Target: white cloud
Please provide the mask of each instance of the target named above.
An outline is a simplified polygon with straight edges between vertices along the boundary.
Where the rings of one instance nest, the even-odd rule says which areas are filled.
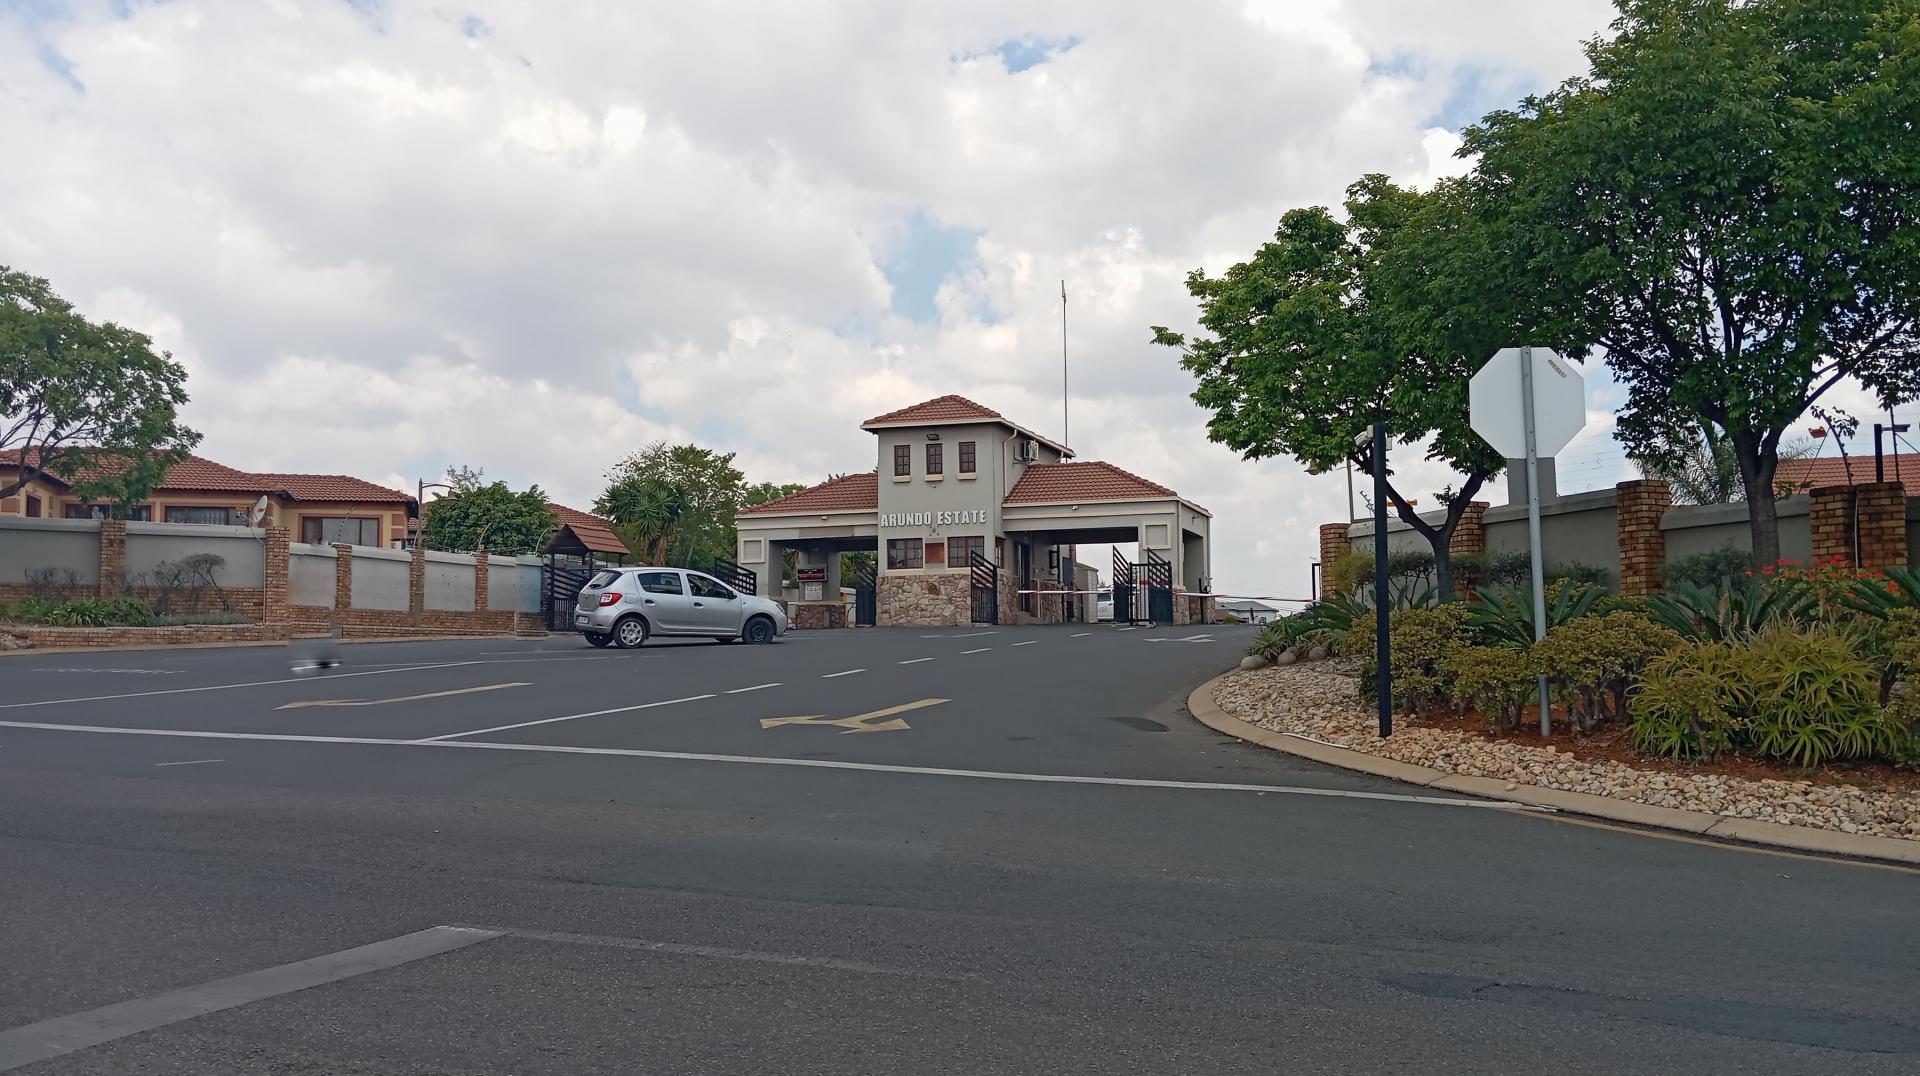
[[[1059,428],[1059,280],[1069,281],[1075,446],[1177,487],[1216,512],[1216,577],[1235,588],[1287,594],[1304,587],[1317,525],[1346,511],[1342,476],[1307,477],[1290,461],[1243,462],[1211,443],[1174,354],[1149,345],[1147,325],[1191,323],[1184,274],[1242,259],[1293,205],[1337,202],[1347,181],[1373,170],[1423,183],[1458,170],[1457,135],[1433,124],[1459,79],[1538,90],[1576,70],[1579,40],[1605,24],[1606,5],[1490,0],[1471,10],[1400,0],[1218,0],[1177,5],[1119,2],[788,5],[533,5],[480,0],[458,9],[393,0],[369,16],[344,3],[173,3],[76,5],[70,17],[0,16],[0,129],[22,147],[0,174],[0,261],[45,275],[85,310],[146,329],[186,362],[208,455],[256,469],[339,470],[402,485],[461,462],[585,505],[614,459],[660,436],[736,450],[752,478],[799,481],[873,464],[862,418],[935,394],[961,391],[1043,431]],[[893,315],[884,264],[913,214],[980,233],[977,264],[957,267],[935,298],[939,321],[920,325]],[[990,49],[1018,38],[1077,43],[1016,75]],[[68,61],[84,93],[37,58],[43,40]],[[1447,477],[1409,461],[1404,473],[1428,497]]]

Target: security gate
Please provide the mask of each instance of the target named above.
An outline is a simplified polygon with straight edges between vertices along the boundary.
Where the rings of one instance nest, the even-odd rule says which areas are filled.
[[[1142,586],[1147,588],[1147,618],[1154,623],[1164,625],[1173,623],[1173,574],[1170,562],[1149,550],[1144,552],[1145,559],[1136,566],[1136,577]]]
[[[729,558],[717,557],[714,562],[712,575],[741,593],[751,595],[757,593],[757,573],[752,570],[744,568]]]
[[[855,590],[854,621],[857,626],[875,626],[877,622],[877,586],[875,565],[858,562],[845,577]]]
[[[994,562],[987,559],[982,552],[973,551],[970,558],[971,592],[971,618],[974,623],[998,624],[998,569]]]
[[[550,556],[543,571],[543,609],[547,631],[574,631],[572,618],[578,595],[598,568],[590,562],[563,562]]]
[[[1113,585],[1113,621],[1117,624],[1124,624],[1133,622],[1134,566],[1117,549],[1113,551],[1112,571]]]

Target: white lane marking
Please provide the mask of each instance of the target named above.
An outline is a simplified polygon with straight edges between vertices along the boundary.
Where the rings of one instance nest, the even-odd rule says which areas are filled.
[[[865,672],[867,670],[863,668],[857,668],[829,674],[822,674],[821,678],[836,678]]]
[[[531,663],[576,661],[633,660],[625,655],[611,654],[571,654],[566,656],[542,659],[538,658],[505,658],[499,659],[477,658],[461,663],[476,665],[516,663]],[[367,668],[393,668],[405,666],[417,666],[420,662],[402,662],[376,663],[355,661],[351,663],[354,667]]]
[[[980,631],[975,632],[952,634],[934,634],[922,635],[921,638],[968,638],[993,635],[998,631]]]
[[[0,727],[77,733],[274,742],[491,750],[832,769],[1021,782],[1265,793],[1546,813],[1556,813],[1553,808],[1512,802],[1304,787],[970,770],[817,759],[736,755],[446,739],[405,740],[381,738],[89,726],[0,720]]]
[[[1076,638],[1087,637],[1093,633],[1088,632],[1084,632],[1080,633],[1071,634],[1070,638]]]
[[[1126,627],[1121,627],[1115,630],[1122,631],[1131,631],[1136,629],[1132,626],[1124,626]]]
[[[896,664],[907,665],[931,661],[935,659],[931,657],[920,657],[922,658],[908,659],[897,662]]]
[[[987,647],[989,648],[981,648],[963,651],[961,652],[962,656],[987,652],[993,648]]]
[[[344,673],[332,673],[320,678],[296,677],[276,680],[182,688],[86,697],[40,700],[0,704],[0,709],[22,708],[83,702],[104,701],[290,684],[314,684],[339,679],[468,666],[476,663],[469,661],[413,665],[404,668],[384,669]]]
[[[771,682],[758,685],[733,689],[723,692],[726,694],[738,694],[752,692],[782,686],[780,682]]]
[[[278,710],[336,707],[362,707],[419,701],[488,692],[532,685],[527,682],[506,682],[382,699],[345,699],[299,700],[282,704],[274,709]]]
[[[196,760],[155,763],[156,767],[163,767],[180,766],[224,762],[224,759],[202,759]]]
[[[1017,647],[1020,646],[1033,645],[1039,640],[1028,640],[1014,643],[1011,645]]]
[[[699,695],[558,717],[511,724],[426,738],[414,742],[429,743],[535,726],[647,709],[714,698],[713,693]]]
[[[1181,643],[1211,643],[1214,638],[1210,635],[1195,635],[1177,638],[1169,636],[1152,636],[1144,638],[1143,641],[1154,643],[1172,642]]]
[[[980,977],[972,974],[956,974],[871,964],[835,958],[668,942],[636,938],[496,927],[485,928],[520,938],[565,944],[607,947],[679,955],[824,968],[878,974],[950,980],[972,980]]]
[[[0,1073],[149,1030],[231,1008],[397,966],[500,937],[501,931],[469,927],[437,926],[422,931],[321,956],[0,1031]]]
[[[76,667],[43,667],[25,670],[29,672],[54,673],[136,674],[141,675],[173,675],[183,671],[176,669],[115,668]]]

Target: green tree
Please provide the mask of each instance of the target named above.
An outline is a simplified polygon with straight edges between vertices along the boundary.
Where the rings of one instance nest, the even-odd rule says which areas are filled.
[[[694,444],[673,445],[657,441],[622,461],[608,475],[609,486],[595,503],[595,511],[613,520],[622,536],[648,563],[703,568],[710,566],[716,557],[735,555],[734,517],[748,491],[744,476],[733,464],[735,453],[718,453]]]
[[[1285,213],[1272,241],[1216,279],[1197,269],[1188,277],[1187,288],[1200,305],[1199,325],[1208,335],[1191,339],[1156,325],[1155,341],[1184,351],[1183,365],[1199,380],[1193,399],[1211,412],[1209,436],[1253,459],[1287,455],[1319,474],[1361,457],[1353,439],[1380,418],[1400,444],[1426,443],[1426,456],[1465,476],[1461,486],[1438,494],[1445,513],[1437,523],[1424,520],[1389,477],[1390,500],[1397,515],[1430,543],[1441,596],[1453,594],[1449,541],[1472,497],[1505,463],[1468,426],[1467,379],[1504,342],[1516,317],[1508,296],[1477,269],[1491,260],[1466,187],[1449,183],[1425,193],[1398,187],[1373,174],[1350,187],[1344,223],[1322,206]]]
[[[449,493],[422,506],[423,514],[421,536],[424,549],[465,552],[482,550],[503,555],[529,554],[542,550],[558,526],[546,494],[536,485],[517,493],[501,481],[484,483],[481,471],[463,467],[448,470]]]
[[[1920,112],[1920,9],[1913,0],[1621,0],[1612,35],[1587,45],[1590,73],[1470,129],[1463,153],[1479,155],[1475,182],[1543,320],[1565,336],[1599,346],[1628,393],[1617,434],[1633,457],[1673,463],[1699,442],[1726,444],[1745,490],[1755,561],[1770,564],[1780,555],[1773,478],[1783,434],[1834,386],[1853,378],[1890,406],[1920,394],[1920,143],[1912,124]]]
[[[78,496],[122,505],[143,499],[161,480],[169,466],[184,458],[201,436],[178,421],[178,412],[187,400],[184,368],[165,353],[155,354],[149,337],[116,324],[90,322],[53,291],[47,281],[0,265],[0,451],[18,451],[19,471],[11,481],[0,481],[0,496],[10,495],[44,474],[69,482]]]

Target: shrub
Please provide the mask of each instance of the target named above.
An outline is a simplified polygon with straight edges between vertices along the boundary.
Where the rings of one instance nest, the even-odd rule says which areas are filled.
[[[1570,581],[1576,583],[1588,584],[1604,590],[1611,587],[1611,572],[1603,567],[1575,561],[1566,563],[1545,573],[1545,581]]]
[[[1352,594],[1372,586],[1375,581],[1375,560],[1371,553],[1360,550],[1351,550],[1337,557],[1331,566],[1325,569],[1331,590],[1340,593]],[[1428,550],[1394,550],[1389,552],[1386,573],[1390,585],[1399,588],[1426,582],[1435,574],[1434,555]]]
[[[1535,642],[1533,599],[1529,588],[1488,588],[1467,603],[1468,622],[1480,644],[1514,650],[1526,650]],[[1599,586],[1575,581],[1558,581],[1546,588],[1547,630],[1589,615],[1604,592]]]
[[[1849,589],[1850,593],[1843,599],[1848,606],[1867,615],[1883,619],[1897,610],[1920,610],[1920,570],[1903,567],[1891,567],[1883,570],[1879,575],[1855,579]]]
[[[1373,557],[1368,553],[1358,550],[1349,550],[1339,555],[1330,565],[1323,566],[1330,594],[1351,595],[1363,586],[1371,583],[1373,578]]]
[[[56,566],[47,566],[26,571],[24,576],[31,600],[56,603],[66,599],[82,586],[80,574],[76,569]]]
[[[1472,644],[1463,604],[1451,603],[1442,606],[1394,611],[1390,619],[1392,685],[1398,705],[1409,713],[1418,713],[1434,702],[1452,702],[1453,655]],[[1354,620],[1341,641],[1341,653],[1368,655],[1369,660],[1360,684],[1362,700],[1373,701],[1374,620],[1368,616]]]
[[[64,627],[143,626],[152,623],[152,612],[145,602],[132,595],[121,595],[110,598],[85,598],[68,601],[50,601],[31,597],[21,603],[17,614],[22,621]]]
[[[1712,588],[1724,580],[1742,576],[1752,568],[1752,557],[1749,552],[1727,545],[1711,551],[1677,558],[1663,565],[1661,572],[1663,582],[1669,590],[1684,585],[1707,588]]]
[[[1689,639],[1709,641],[1730,640],[1751,636],[1777,622],[1805,623],[1814,607],[1814,597],[1803,583],[1791,577],[1748,575],[1729,579],[1712,589],[1681,583],[1668,594],[1649,596],[1646,600],[1654,618]]]
[[[1752,688],[1748,678],[1744,652],[1725,642],[1689,643],[1651,661],[1628,703],[1632,721],[1631,738],[1636,750],[1649,755],[1680,760],[1712,759],[1733,748],[1735,727],[1752,704]]]
[[[184,595],[188,609],[198,609],[202,593],[211,590],[217,595],[220,589],[216,580],[217,573],[225,564],[224,558],[214,553],[196,553],[171,561],[160,562],[153,568],[152,583],[157,591],[154,607],[157,612],[170,613],[176,595]]]
[[[1452,692],[1456,701],[1470,706],[1488,719],[1494,728],[1504,731],[1516,730],[1524,719],[1526,706],[1535,698],[1536,677],[1529,656],[1516,650],[1467,645],[1455,651],[1447,658],[1446,667],[1452,678]]]
[[[1652,659],[1681,645],[1680,634],[1643,616],[1624,612],[1606,616],[1580,618],[1553,628],[1531,651],[1536,668],[1553,681],[1567,703],[1571,723],[1580,731],[1589,733],[1608,718],[1621,719],[1627,714],[1627,693]]]
[[[1263,626],[1246,650],[1246,655],[1261,657],[1272,660],[1293,645],[1295,632],[1298,626],[1289,618],[1272,621]]]

